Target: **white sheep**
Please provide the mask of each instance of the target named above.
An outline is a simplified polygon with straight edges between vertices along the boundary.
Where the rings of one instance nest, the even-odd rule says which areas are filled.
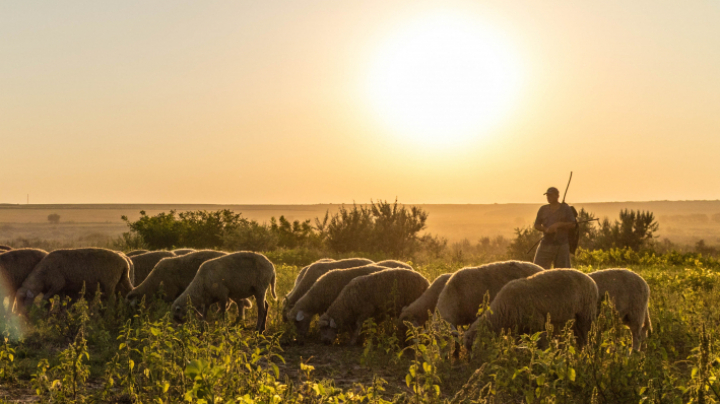
[[[322,342],[328,344],[333,342],[338,332],[346,329],[352,332],[351,344],[355,344],[362,330],[362,323],[369,318],[381,319],[388,314],[395,318],[400,314],[401,308],[415,301],[429,286],[429,282],[421,275],[416,272],[403,269],[387,269],[356,278],[349,282],[325,313],[320,317],[319,325]],[[403,336],[403,326],[399,325]]]
[[[296,303],[287,315],[288,320],[294,323],[298,333],[303,336],[307,333],[311,320],[315,314],[321,314],[326,311],[349,282],[358,277],[385,270],[389,268],[373,264],[355,268],[341,269],[332,270],[320,277],[304,295]]]
[[[458,326],[471,324],[477,318],[477,313],[486,293],[488,293],[491,302],[506,283],[513,280],[530,276],[542,271],[542,267],[529,262],[515,261],[504,261],[483,265],[479,267],[470,267],[461,269],[452,275],[439,295],[436,306],[441,317],[454,326]]]
[[[429,317],[435,310],[439,296],[448,281],[453,274],[447,273],[439,276],[434,280],[429,288],[417,299],[409,305],[402,309],[399,319],[402,322],[409,321],[416,326],[420,326],[426,323]]]
[[[648,307],[650,292],[650,288],[642,277],[628,269],[607,269],[593,272],[588,274],[595,282],[598,288],[600,303],[608,296],[614,305],[622,321],[630,328],[633,339],[633,349],[639,352],[642,341],[652,329]]]
[[[298,279],[294,288],[285,298],[282,313],[282,318],[287,318],[287,314],[297,301],[306,293],[319,277],[334,269],[342,269],[358,267],[375,263],[371,260],[360,258],[351,258],[334,261],[318,261],[312,264],[299,274]]]
[[[109,250],[97,248],[82,248],[80,249],[66,249],[56,250],[50,253],[39,262],[23,282],[17,293],[17,302],[21,309],[28,307],[37,295],[43,294],[43,299],[47,300],[57,294],[68,296],[74,299],[78,298],[81,291],[85,286],[85,297],[91,299],[99,288],[106,298],[114,299],[115,293],[120,292],[123,296],[133,289],[130,279],[130,262],[124,254]]]
[[[258,313],[257,324],[257,331],[261,332],[265,330],[269,304],[266,299],[266,293],[269,288],[276,299],[275,286],[276,275],[274,266],[263,254],[243,251],[234,253],[208,261],[202,264],[195,277],[185,291],[173,302],[172,311],[175,320],[183,322],[188,303],[199,310],[204,317],[208,307],[215,303],[219,303],[221,308],[226,307],[229,300],[233,300],[240,305],[241,300],[254,296],[256,300]]]
[[[516,279],[506,284],[500,291],[490,305],[489,309],[473,323],[464,336],[465,347],[471,349],[480,323],[485,321],[490,330],[498,333],[503,330],[517,330],[521,333],[528,334],[544,331],[548,317],[555,331],[560,331],[568,321],[574,320],[573,329],[580,345],[585,345],[593,321],[597,316],[598,289],[592,278],[582,272],[572,269],[554,269],[540,272],[527,278]]]

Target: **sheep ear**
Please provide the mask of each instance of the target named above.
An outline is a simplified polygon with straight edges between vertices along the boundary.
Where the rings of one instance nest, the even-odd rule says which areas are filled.
[[[299,311],[296,316],[295,320],[298,321],[303,321],[303,320],[305,317],[302,311]]]
[[[330,327],[335,329],[338,328],[334,320],[334,319],[331,318],[330,321],[329,325]]]

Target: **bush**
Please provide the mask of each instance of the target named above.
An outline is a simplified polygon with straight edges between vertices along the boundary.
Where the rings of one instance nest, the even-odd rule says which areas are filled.
[[[353,204],[352,210],[342,206],[337,214],[330,216],[327,212],[323,221],[316,219],[316,226],[329,249],[336,252],[382,252],[397,257],[405,256],[416,250],[420,243],[419,232],[425,228],[428,213],[417,207],[408,208],[399,204],[397,200],[392,204],[386,201],[373,202],[368,206],[360,206]]]
[[[223,239],[226,233],[233,230],[239,226],[241,222],[240,215],[226,209],[213,212],[203,211],[194,211],[184,212],[176,215],[174,209],[168,213],[162,212],[155,216],[148,216],[144,210],[140,212],[141,218],[132,223],[126,216],[122,216],[122,220],[126,222],[131,232],[140,236],[147,247],[154,250],[161,249],[171,249],[179,247],[188,247],[200,249],[211,248],[220,248],[223,244]]]

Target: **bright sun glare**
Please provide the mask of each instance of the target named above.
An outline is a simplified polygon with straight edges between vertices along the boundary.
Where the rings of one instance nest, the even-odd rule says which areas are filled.
[[[371,68],[367,85],[370,102],[384,123],[392,131],[429,146],[441,146],[460,145],[471,139],[479,137],[503,116],[517,97],[520,77],[519,64],[504,39],[484,26],[481,21],[454,15],[425,17],[401,29],[382,46]]]

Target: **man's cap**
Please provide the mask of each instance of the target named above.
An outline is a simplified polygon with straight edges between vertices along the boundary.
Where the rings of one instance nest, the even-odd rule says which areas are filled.
[[[549,187],[551,188],[548,188],[544,195],[551,194],[555,194],[559,195],[559,191],[558,189],[554,187]]]

